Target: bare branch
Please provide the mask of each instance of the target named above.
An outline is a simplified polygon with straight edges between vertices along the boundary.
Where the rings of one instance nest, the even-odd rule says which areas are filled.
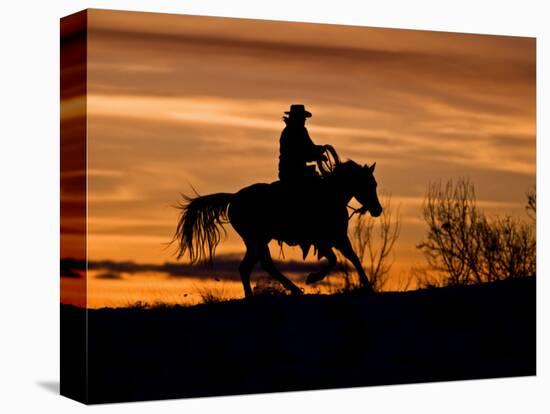
[[[428,227],[426,238],[417,246],[424,254],[430,268],[438,273],[444,285],[460,285],[485,282],[514,277],[529,276],[535,274],[536,250],[536,243],[532,224],[527,224],[511,217],[499,218],[490,221],[477,206],[473,184],[466,179],[461,179],[454,183],[450,181],[444,186],[440,183],[430,185],[423,206],[423,214]],[[534,200],[534,195],[529,200]]]
[[[391,196],[382,198],[383,212],[379,218],[375,218],[365,215],[361,215],[356,218],[350,233],[350,237],[353,246],[375,290],[379,291],[383,289],[387,282],[393,262],[391,255],[396,242],[399,236],[401,228],[399,207],[395,210],[391,203]]]

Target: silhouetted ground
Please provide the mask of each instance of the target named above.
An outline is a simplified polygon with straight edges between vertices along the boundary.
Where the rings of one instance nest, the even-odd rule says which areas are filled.
[[[88,310],[89,343],[88,348],[89,381],[87,402],[91,403],[205,396],[436,381],[534,375],[536,363],[536,331],[535,278],[459,288],[445,288],[402,293],[389,293],[367,296],[359,292],[331,295],[310,295],[299,297],[262,297],[249,302],[241,300],[190,307],[108,309]],[[76,349],[72,356],[78,359],[78,345],[73,338],[62,337],[63,352],[67,353],[62,364],[62,394],[71,394],[78,381],[66,381],[83,367],[70,360],[71,350]],[[84,310],[62,305],[62,334],[77,330],[74,324],[84,321]]]

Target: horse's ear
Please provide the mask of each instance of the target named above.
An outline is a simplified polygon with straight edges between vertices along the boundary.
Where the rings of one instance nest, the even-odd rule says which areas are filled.
[[[375,168],[376,164],[376,163],[377,162],[373,163],[373,165],[369,167],[369,170],[372,172],[370,173],[374,173]]]

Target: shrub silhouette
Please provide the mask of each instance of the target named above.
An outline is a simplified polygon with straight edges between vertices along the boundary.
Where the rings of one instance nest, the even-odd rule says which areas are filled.
[[[257,280],[255,285],[253,289],[254,296],[285,296],[287,293],[283,287],[276,281],[268,277],[261,277],[257,279]]]
[[[490,220],[476,204],[474,185],[468,179],[461,179],[454,183],[450,180],[444,185],[440,183],[430,184],[423,206],[423,216],[428,226],[427,236],[417,247],[423,252],[430,269],[438,275],[442,285],[464,285],[520,277],[533,276],[536,272],[536,243],[533,223],[527,223],[511,216],[499,217]],[[534,205],[528,195],[528,210]]]
[[[227,300],[225,289],[223,285],[220,287],[204,287],[198,289],[198,293],[200,297],[203,304],[212,304],[222,302]]]
[[[526,193],[527,199],[526,210],[529,217],[534,221],[536,221],[536,190],[537,189],[533,188]]]

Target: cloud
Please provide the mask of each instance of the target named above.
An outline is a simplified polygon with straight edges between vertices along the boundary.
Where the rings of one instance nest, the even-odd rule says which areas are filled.
[[[178,213],[170,207],[192,185],[201,193],[234,192],[255,182],[269,182],[276,179],[282,113],[290,103],[304,102],[314,115],[307,125],[315,143],[332,143],[343,157],[362,163],[377,162],[376,176],[380,188],[406,200],[421,200],[430,181],[468,176],[474,182],[479,198],[494,205],[493,211],[502,213],[523,208],[525,190],[534,183],[536,150],[535,39],[404,30],[104,11],[90,11],[88,86],[89,185],[88,214],[89,254],[92,259],[132,260],[155,263],[172,260],[161,244],[172,236]],[[406,206],[407,215],[397,255],[423,235],[419,205],[412,203]],[[81,136],[82,95],[70,94],[64,98],[63,125],[70,128],[72,136]],[[75,215],[82,211],[77,162],[72,175],[63,176],[64,206]],[[222,252],[235,252],[244,248],[240,239],[229,229],[229,238],[220,247]],[[81,148],[73,148],[65,158],[70,163]],[[191,270],[164,268],[164,273],[184,273]],[[222,267],[218,271],[228,273],[230,269]],[[76,227],[65,221],[64,228]]]
[[[80,278],[86,270],[86,263],[83,261],[75,259],[65,258],[66,259],[61,259],[60,264],[60,273],[61,277],[70,278]]]
[[[95,276],[95,278],[99,279],[112,280],[122,280],[122,276],[118,273],[114,272],[104,272]]]
[[[156,43],[172,43],[180,47],[193,46],[203,50],[210,47],[219,52],[229,49],[232,54],[234,48],[256,51],[266,49],[273,54],[279,51],[286,54],[295,50],[301,55],[321,50],[320,54],[330,54],[336,57],[346,53],[350,54],[368,51],[384,53],[439,54],[445,56],[464,56],[473,57],[494,56],[521,59],[529,58],[529,47],[534,48],[534,39],[508,36],[498,36],[412,30],[375,28],[352,26],[286,22],[262,20],[143,13],[90,10],[89,26],[93,36],[104,36],[119,42],[131,40],[135,42],[140,40]],[[381,59],[380,55],[373,54],[376,59]]]
[[[134,275],[142,273],[157,273],[161,276],[167,276],[176,278],[209,279],[241,280],[238,269],[242,256],[238,255],[218,255],[211,264],[198,264],[194,265],[183,263],[172,263],[154,264],[138,263],[130,261],[113,261],[109,260],[99,261],[89,261],[87,265],[89,270],[102,272],[95,277],[103,279],[122,279],[121,274]],[[283,273],[299,273],[305,275],[320,269],[320,264],[316,262],[304,262],[292,260],[284,261],[274,259],[275,266]],[[71,259],[61,259],[62,277],[71,277],[75,274],[86,269],[86,263],[82,261]],[[261,271],[258,264],[254,270]]]

